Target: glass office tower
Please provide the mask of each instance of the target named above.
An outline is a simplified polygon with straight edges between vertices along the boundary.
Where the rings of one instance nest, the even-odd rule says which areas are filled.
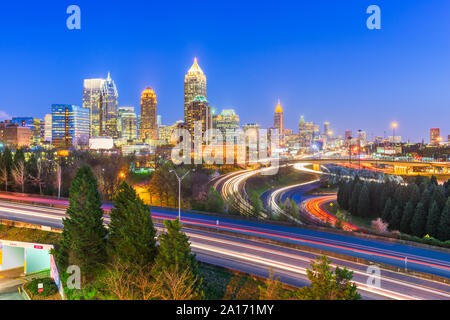
[[[52,144],[57,147],[62,148],[78,147],[87,146],[89,142],[89,109],[73,105],[65,104],[52,104]]]

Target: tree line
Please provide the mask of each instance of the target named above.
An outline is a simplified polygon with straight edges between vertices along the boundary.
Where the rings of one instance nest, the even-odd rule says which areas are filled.
[[[47,149],[27,150],[20,148],[14,151],[6,147],[0,152],[0,186],[3,191],[17,192],[56,196],[60,193],[63,198],[69,195],[70,182],[74,179],[77,169],[85,165],[90,166],[98,182],[99,190],[103,200],[111,200],[116,192],[119,184],[123,179],[120,174],[128,175],[130,164],[134,159],[131,157],[124,157],[120,155],[107,155],[98,153],[83,151],[73,151],[67,156],[58,156],[56,149]]]
[[[387,180],[381,183],[363,180],[357,176],[352,180],[339,181],[338,202],[341,208],[347,210],[354,216],[366,218],[380,218],[389,225],[390,231],[397,231],[422,238],[426,235],[444,241],[450,240],[450,180],[440,186],[435,176],[431,178],[419,176],[409,183],[403,184]]]

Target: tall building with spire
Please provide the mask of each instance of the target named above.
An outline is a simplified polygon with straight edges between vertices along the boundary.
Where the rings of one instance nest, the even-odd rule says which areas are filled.
[[[85,79],[83,89],[83,108],[86,108],[90,110],[90,137],[103,136],[109,136],[114,138],[118,137],[117,125],[118,101],[118,92],[116,86],[109,73],[107,79]]]
[[[111,78],[110,73],[108,73],[107,79],[104,81],[102,91],[103,95],[102,104],[103,122],[102,127],[103,130],[102,135],[111,137],[118,138],[117,122],[118,112],[118,92],[116,86],[114,82]]]
[[[194,58],[194,62],[193,64],[185,76],[184,85],[184,119],[187,124],[188,112],[188,108],[190,103],[198,96],[203,96],[206,100],[207,94],[207,84],[206,77],[203,72],[199,65],[198,66],[197,58]]]
[[[149,87],[143,91],[141,97],[141,116],[139,134],[140,132],[140,138],[142,141],[149,140],[158,140],[157,111],[157,102],[156,95],[153,89]]]
[[[278,132],[281,137],[284,133],[284,115],[283,110],[280,103],[280,100],[278,100],[278,103],[275,111],[274,118],[274,128],[279,130],[278,131]]]

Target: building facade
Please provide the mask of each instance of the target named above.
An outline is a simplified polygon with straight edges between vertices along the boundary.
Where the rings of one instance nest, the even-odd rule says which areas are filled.
[[[435,146],[439,145],[442,139],[441,138],[440,132],[440,128],[431,128],[430,131],[430,144]]]
[[[41,120],[36,118],[30,117],[16,117],[12,118],[11,123],[16,124],[21,127],[27,127],[29,128],[31,133],[30,142],[31,145],[40,145],[41,143]]]
[[[44,142],[50,142],[51,144],[52,138],[52,114],[46,114],[44,120]]]
[[[274,116],[274,128],[277,129],[280,136],[282,138],[284,134],[284,113],[280,103],[280,101],[278,101]]]
[[[208,130],[212,128],[212,120],[210,110],[209,103],[204,96],[196,96],[188,105],[186,120],[187,128],[193,137],[195,133],[195,125],[198,125],[197,131],[203,134]],[[200,139],[203,137],[194,137]]]
[[[116,86],[109,73],[107,79],[84,79],[83,98],[83,108],[89,109],[90,113],[90,137],[101,136],[109,136],[114,138],[118,137],[117,125],[118,109],[118,92]]]
[[[184,120],[187,124],[188,120],[188,108],[190,103],[198,96],[203,96],[206,100],[207,94],[207,84],[206,77],[197,62],[197,58],[195,58],[193,64],[185,76],[184,85]]]
[[[52,144],[56,147],[60,148],[81,147],[89,145],[89,109],[73,105],[65,104],[52,104]]]
[[[140,141],[154,140],[158,140],[157,111],[157,99],[154,90],[149,87],[143,91],[141,97],[141,116],[139,128],[140,136]]]

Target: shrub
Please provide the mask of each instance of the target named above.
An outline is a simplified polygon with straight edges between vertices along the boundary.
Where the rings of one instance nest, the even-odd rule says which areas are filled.
[[[26,285],[26,289],[34,296],[35,295],[40,295],[46,297],[52,296],[58,292],[58,289],[53,279],[49,278],[42,278],[40,279],[34,279]],[[38,284],[39,284],[42,283],[43,285],[43,292],[41,293],[38,292]]]

